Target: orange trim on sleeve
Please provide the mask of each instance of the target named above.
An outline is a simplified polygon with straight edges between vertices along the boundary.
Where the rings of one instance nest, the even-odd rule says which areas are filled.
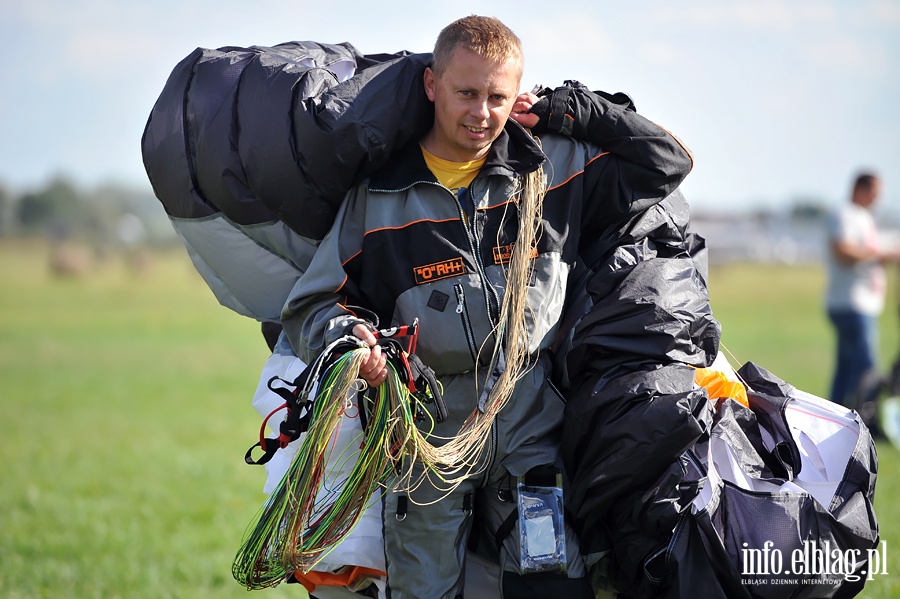
[[[554,186],[547,189],[548,192],[559,188],[563,186],[568,183],[575,178],[584,173],[584,169],[572,174],[572,175],[564,181]],[[585,168],[593,162],[602,157],[610,154],[610,152],[602,152],[585,163]]]
[[[344,267],[351,261],[359,255],[362,251],[362,249],[361,249],[355,253],[342,263],[342,267]],[[346,281],[346,276],[343,284],[337,289],[340,289]]]
[[[604,151],[599,154],[588,160],[585,166],[589,165],[598,159],[602,157],[610,154],[610,152],[608,151]]]
[[[347,282],[348,278],[349,277],[346,273],[344,279],[341,284],[333,293],[338,294],[343,287],[344,287]]]
[[[357,314],[352,310],[346,306],[338,302],[336,305],[342,309],[349,313],[353,316],[357,318],[359,318]]]
[[[694,163],[695,163],[693,155],[689,148],[675,135],[665,128],[660,126],[666,133],[676,141],[679,145],[688,155],[691,162],[691,168],[689,172],[693,170]]]
[[[567,113],[564,113],[564,118],[568,118],[570,120],[574,122],[575,120],[573,116]],[[548,116],[548,122],[550,119],[553,115],[552,111]]]

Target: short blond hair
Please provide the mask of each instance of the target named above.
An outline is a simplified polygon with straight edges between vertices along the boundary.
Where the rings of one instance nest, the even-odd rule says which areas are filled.
[[[496,18],[472,15],[453,22],[441,31],[436,41],[433,53],[432,69],[437,77],[441,76],[457,47],[462,47],[474,52],[483,58],[498,62],[514,59],[518,64],[518,73],[521,78],[524,62],[524,56],[520,39],[505,25]]]

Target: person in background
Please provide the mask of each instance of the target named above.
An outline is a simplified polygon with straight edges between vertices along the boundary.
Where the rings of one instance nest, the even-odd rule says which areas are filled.
[[[879,240],[872,209],[880,194],[881,182],[878,176],[869,172],[863,172],[856,177],[849,201],[834,211],[829,220],[828,239],[828,280],[826,298],[827,314],[837,334],[837,357],[830,394],[830,400],[843,405],[852,405],[856,389],[863,374],[877,364],[877,330],[878,318],[884,307],[886,291],[886,276],[884,264],[889,261],[897,261],[897,252],[886,252]]]

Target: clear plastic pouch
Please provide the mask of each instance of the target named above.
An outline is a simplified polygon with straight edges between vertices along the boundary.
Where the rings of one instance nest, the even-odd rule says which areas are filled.
[[[564,510],[561,472],[554,470],[533,470],[524,476],[518,478],[517,486],[518,496],[518,512],[520,543],[520,569],[523,574],[550,571],[566,572],[566,540],[564,524]]]

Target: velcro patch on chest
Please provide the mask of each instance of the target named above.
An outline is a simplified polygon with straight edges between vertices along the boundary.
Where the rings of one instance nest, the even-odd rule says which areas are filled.
[[[462,257],[458,257],[452,259],[426,265],[414,267],[415,280],[418,285],[424,284],[445,278],[461,275],[466,273],[466,269]]]

